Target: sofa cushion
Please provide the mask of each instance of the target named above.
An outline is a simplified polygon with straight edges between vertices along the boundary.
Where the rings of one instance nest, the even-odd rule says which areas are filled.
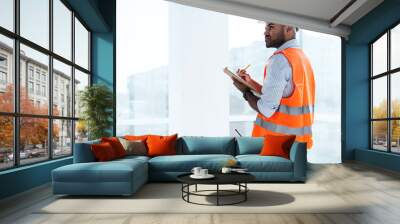
[[[294,141],[295,141],[296,135],[265,135],[264,144],[262,149],[260,153],[261,156],[278,156],[283,157],[287,159],[290,159],[290,149]]]
[[[171,171],[178,172],[191,172],[192,167],[202,167],[208,169],[213,172],[219,171],[227,162],[227,161],[231,159],[236,159],[230,155],[217,155],[213,154],[211,155],[185,155],[163,156],[155,157],[149,160],[149,170],[153,172],[156,171],[160,171],[167,172]]]
[[[119,140],[118,137],[105,137],[101,138],[102,143],[104,142],[108,142],[112,147],[114,151],[117,158],[121,158],[126,156],[126,152],[123,146]]]
[[[173,134],[175,135],[167,136],[148,136],[146,141],[148,149],[148,156],[154,157],[155,156],[170,155],[174,155],[176,154],[176,150],[177,134]]]
[[[178,142],[178,150],[177,154],[191,155],[208,154],[218,154],[235,155],[235,141],[233,137],[201,137],[189,136],[185,136],[180,138]]]
[[[112,162],[125,162],[129,163],[131,162],[135,163],[134,161],[136,160],[146,162],[151,158],[146,156],[131,155],[130,156],[126,156],[126,157],[115,160]]]
[[[62,182],[131,182],[134,173],[142,173],[141,175],[147,176],[147,164],[145,161],[138,159],[124,159],[118,160],[104,162],[79,163],[67,165],[56,169],[52,171],[53,181]]]
[[[250,155],[239,155],[235,157],[238,161],[241,168],[247,168],[249,172],[292,172],[293,170],[293,163],[289,160],[282,157],[274,156],[270,156]]]
[[[137,140],[146,141],[147,137],[151,135],[142,135],[138,136],[132,135],[126,135],[122,137],[127,140],[133,141]]]
[[[236,155],[253,154],[258,154],[260,153],[263,146],[264,140],[264,138],[262,137],[238,137],[236,138],[237,144]]]
[[[94,162],[97,160],[96,159],[92,151],[91,150],[91,145],[94,144],[98,144],[102,141],[98,140],[92,140],[94,141],[89,141],[85,142],[75,143],[74,147],[73,160],[74,163],[81,163],[90,162]]]
[[[145,141],[139,140],[127,140],[123,138],[119,138],[119,140],[123,146],[125,151],[126,151],[126,155],[139,155],[143,156],[147,155],[147,150]]]
[[[100,161],[101,162],[113,160],[117,158],[119,158],[118,157],[115,152],[115,151],[110,143],[106,142],[104,142],[97,144],[93,144],[91,145],[91,149],[96,159],[96,161]]]

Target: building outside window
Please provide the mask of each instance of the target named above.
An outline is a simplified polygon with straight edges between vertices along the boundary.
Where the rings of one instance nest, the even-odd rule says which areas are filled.
[[[29,78],[29,79],[33,80],[34,78],[34,74],[33,67],[31,66],[29,66],[29,72],[28,70]]]
[[[42,96],[46,97],[46,86],[43,86],[42,84]]]
[[[7,66],[7,57],[4,55],[0,54],[0,67],[6,68]]]
[[[5,85],[6,85],[7,81],[7,75],[4,71],[0,71],[0,84]]]
[[[7,66],[8,68],[7,56],[3,54],[0,54],[0,91],[5,91],[7,83]]]
[[[57,104],[58,102],[58,89],[55,89],[54,92],[54,102],[52,103]]]
[[[41,75],[40,70],[37,69],[36,72],[36,80],[39,81],[40,81],[40,73]]]
[[[41,88],[40,90],[40,84],[36,84],[36,95],[41,95],[41,90],[40,92]]]
[[[29,94],[33,94],[34,92],[34,85],[32,81],[29,81],[28,84],[28,88]]]

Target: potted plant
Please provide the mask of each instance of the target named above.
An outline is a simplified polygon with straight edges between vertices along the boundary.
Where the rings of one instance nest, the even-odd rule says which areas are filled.
[[[96,84],[87,87],[79,93],[79,105],[81,109],[81,118],[83,122],[78,123],[87,127],[88,136],[89,140],[97,139],[103,137],[110,136],[110,134],[107,130],[112,126],[113,102],[113,95],[109,88],[104,85],[100,84]]]

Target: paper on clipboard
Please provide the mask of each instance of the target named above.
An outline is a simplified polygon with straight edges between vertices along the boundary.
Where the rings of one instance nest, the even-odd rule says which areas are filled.
[[[230,71],[226,66],[223,70],[225,74],[226,74],[232,78],[233,78],[238,81],[242,84],[249,88],[255,96],[260,97],[261,95],[261,93],[257,91],[254,87],[244,80],[239,76],[231,71]]]

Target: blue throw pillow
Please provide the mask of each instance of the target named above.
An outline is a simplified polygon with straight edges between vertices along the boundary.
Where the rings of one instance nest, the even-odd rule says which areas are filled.
[[[262,137],[238,137],[236,138],[237,144],[237,148],[236,153],[237,155],[252,154],[258,154],[260,153],[263,146],[264,138]]]
[[[200,154],[218,154],[235,155],[235,141],[233,137],[205,137],[189,136],[185,136],[180,138],[179,142],[178,153],[181,154],[187,154],[191,155]]]

